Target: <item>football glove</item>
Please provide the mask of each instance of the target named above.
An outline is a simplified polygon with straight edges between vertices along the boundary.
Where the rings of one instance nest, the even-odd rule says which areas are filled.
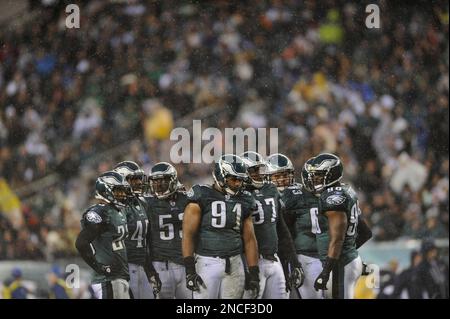
[[[113,267],[110,265],[105,265],[100,263],[96,263],[94,270],[98,273],[103,275],[106,276],[111,276],[113,271]]]
[[[327,257],[323,265],[323,269],[322,271],[317,278],[314,283],[314,287],[316,291],[321,290],[327,290],[327,284],[332,270],[337,263],[337,259]]]
[[[259,267],[257,266],[251,266],[246,274],[245,286],[245,290],[250,290],[251,292],[252,298],[255,299],[258,297],[260,288],[259,279]]]
[[[199,291],[201,286],[202,287],[206,289],[206,285],[204,283],[203,279],[196,273],[195,266],[195,260],[193,256],[189,256],[184,258],[184,262],[186,270],[186,286],[189,290],[194,291]]]
[[[146,269],[146,275],[149,282],[152,286],[153,290],[153,293],[155,297],[160,293],[162,285],[159,275],[154,269]]]
[[[301,287],[303,285],[305,277],[303,268],[302,267],[300,263],[297,265],[293,267],[289,276],[289,287],[293,287],[297,289]]]
[[[314,287],[316,291],[321,290],[327,290],[326,286],[328,282],[330,275],[330,273],[327,273],[322,271],[319,275],[315,281],[314,286]]]

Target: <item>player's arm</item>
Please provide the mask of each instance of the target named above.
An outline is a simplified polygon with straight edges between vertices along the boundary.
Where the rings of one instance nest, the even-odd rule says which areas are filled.
[[[91,243],[103,232],[103,228],[101,224],[90,223],[85,225],[85,226],[77,237],[75,245],[81,256],[86,263],[98,273],[110,273],[111,271],[110,265],[103,265],[97,262],[93,251],[91,247]]]
[[[252,215],[251,213],[243,222],[243,230],[242,234],[246,259],[248,267],[248,272],[246,272],[246,280],[245,289],[253,291],[253,297],[256,298],[259,294],[259,268],[258,263],[259,255],[256,237],[254,231]]]
[[[193,291],[199,291],[201,286],[206,287],[201,277],[197,273],[195,267],[195,260],[194,256],[195,246],[195,238],[198,232],[200,226],[201,220],[201,210],[200,206],[196,203],[189,203],[185,208],[184,212],[183,223],[182,253],[184,258],[184,263],[186,271],[186,287]]]
[[[357,233],[356,240],[355,245],[356,243],[356,250],[360,247],[370,239],[371,239],[373,234],[371,230],[363,218],[362,219],[360,215],[359,220],[357,226]]]
[[[345,213],[340,211],[328,211],[324,213],[328,219],[330,240],[328,248],[328,258],[338,259],[341,253],[347,227],[347,217]]]
[[[146,250],[144,266],[144,270],[146,274],[148,281],[152,284],[153,290],[156,299],[156,295],[161,291],[162,283],[161,281],[158,273],[154,267],[152,261],[151,238],[151,222],[149,218],[149,224],[147,229],[146,240],[146,246],[145,248]]]
[[[326,290],[326,286],[330,276],[331,272],[337,263],[339,257],[341,253],[347,227],[347,218],[346,214],[342,211],[330,211],[325,212],[326,217],[328,218],[329,232],[330,242],[329,242],[327,258],[323,263],[323,270],[316,279],[313,287],[317,290],[321,289]]]
[[[279,241],[278,245],[280,256],[284,259],[288,260],[292,264],[297,264],[299,263],[297,259],[295,245],[287,225],[285,221],[285,217],[284,209],[281,209],[277,223],[277,232]]]
[[[258,261],[259,257],[257,242],[256,237],[254,232],[253,221],[251,215],[244,219],[243,228],[243,237],[245,254],[248,266],[250,268],[258,265]]]
[[[295,211],[291,212],[287,210],[283,210],[285,211],[281,214],[279,215],[283,215],[284,220],[290,233],[292,238],[296,238],[297,234],[295,225],[296,221]]]
[[[196,203],[189,203],[186,207],[184,211],[183,223],[182,230],[183,228],[182,249],[183,257],[193,257],[195,248],[195,238],[197,234],[200,225],[201,219],[201,210],[200,206]]]
[[[298,261],[296,251],[295,245],[288,227],[285,221],[284,216],[289,216],[285,214],[285,209],[281,208],[279,217],[277,223],[277,232],[279,241],[278,244],[278,249],[282,260],[286,260],[291,266],[291,272],[290,276],[285,279],[289,279],[289,287],[291,284],[297,288],[301,287],[304,281],[304,272],[301,263]]]

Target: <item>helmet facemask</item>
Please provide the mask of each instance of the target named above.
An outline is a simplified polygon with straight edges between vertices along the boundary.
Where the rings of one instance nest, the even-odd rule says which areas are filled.
[[[342,165],[339,159],[335,160],[334,158],[330,159],[336,162],[329,164],[330,160],[328,158],[319,163],[314,163],[315,159],[314,158],[306,162],[302,171],[302,177],[303,183],[307,190],[316,193],[320,193],[326,188],[333,185],[341,180],[342,176]],[[320,155],[318,156],[323,156],[328,154]]]
[[[290,170],[283,170],[285,171],[280,171],[271,173],[270,176],[270,180],[279,190],[283,190],[287,187],[291,186],[294,182],[294,172]]]
[[[111,192],[116,202],[114,203],[120,206],[124,206],[128,204],[130,200],[130,199],[134,197],[133,194],[131,187],[128,185],[115,185],[111,187]]]
[[[103,174],[97,178],[96,185],[95,187],[96,191],[95,198],[99,199],[108,203],[114,204],[119,207],[125,207],[134,196],[131,190],[131,188],[122,175],[114,171],[110,171]]]
[[[133,173],[126,176],[126,179],[128,183],[129,183],[133,193],[137,196],[142,195],[144,191],[145,181],[145,176],[143,172],[136,172],[138,173]]]
[[[264,186],[267,182],[267,167],[265,164],[262,164],[251,167],[247,168],[248,179],[250,183],[250,184],[256,188],[260,188]]]
[[[172,175],[154,175],[149,177],[149,186],[152,194],[153,194],[160,199],[164,199],[172,195],[177,190],[178,180],[176,176]]]
[[[248,178],[246,171],[245,165],[239,157],[235,155],[223,155],[215,166],[213,173],[213,177],[217,186],[228,194],[231,195],[235,195],[243,189],[244,183]]]
[[[135,196],[139,196],[143,194],[144,190],[145,182],[145,175],[143,170],[139,166],[139,165],[134,162],[130,161],[123,161],[116,165],[114,171],[124,176],[126,180],[129,184],[131,186],[132,192]]]

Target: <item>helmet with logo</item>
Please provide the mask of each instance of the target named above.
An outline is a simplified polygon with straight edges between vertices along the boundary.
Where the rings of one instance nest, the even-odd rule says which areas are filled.
[[[136,162],[130,161],[124,161],[117,164],[114,168],[114,170],[124,176],[126,180],[129,184],[134,194],[139,195],[143,194],[143,189],[145,182],[145,176],[144,172]]]
[[[289,186],[291,186],[294,182],[294,176],[295,170],[293,165],[290,159],[284,154],[277,153],[271,155],[267,158],[268,166],[268,171],[270,178],[271,182],[275,184],[279,190],[282,190]]]
[[[95,185],[95,192],[96,190],[95,198],[102,200],[108,203],[111,203],[119,207],[124,207],[128,203],[129,199],[133,196],[130,185],[128,183],[122,175],[115,171],[109,171],[100,175],[97,179]]]
[[[151,193],[161,200],[170,196],[176,192],[179,186],[179,180],[178,182],[177,172],[174,166],[165,162],[161,162],[154,165],[151,169],[148,178],[149,185]]]
[[[260,188],[267,183],[267,165],[264,159],[258,152],[248,151],[241,154],[241,157],[246,166],[247,175],[248,175],[247,183],[252,186],[256,188]]]
[[[214,164],[213,177],[217,186],[230,195],[234,195],[238,193],[242,190],[244,181],[247,179],[247,175],[245,165],[241,158],[239,156],[232,154],[226,154],[221,156],[219,160]]]
[[[343,166],[339,157],[333,154],[327,153],[322,153],[308,160],[302,169],[302,182],[307,190],[317,193],[321,192],[328,187],[333,185],[339,182],[343,176]]]

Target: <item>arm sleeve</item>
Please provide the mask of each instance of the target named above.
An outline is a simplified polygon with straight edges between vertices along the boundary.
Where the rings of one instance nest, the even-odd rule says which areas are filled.
[[[101,272],[99,265],[95,257],[90,245],[93,240],[101,233],[101,227],[99,224],[95,224],[89,223],[83,229],[78,236],[75,243],[76,247],[84,261],[91,267],[95,270]]]
[[[151,221],[149,217],[149,224],[146,236],[146,245],[145,264],[145,271],[155,272],[155,269],[152,262],[152,251],[151,246],[152,248],[151,241],[151,231],[152,227],[151,226]]]
[[[277,224],[277,233],[279,238],[278,247],[279,253],[281,259],[288,260],[291,264],[295,266],[299,264],[297,259],[295,246],[288,228],[284,219],[284,207],[280,211],[280,215]]]

